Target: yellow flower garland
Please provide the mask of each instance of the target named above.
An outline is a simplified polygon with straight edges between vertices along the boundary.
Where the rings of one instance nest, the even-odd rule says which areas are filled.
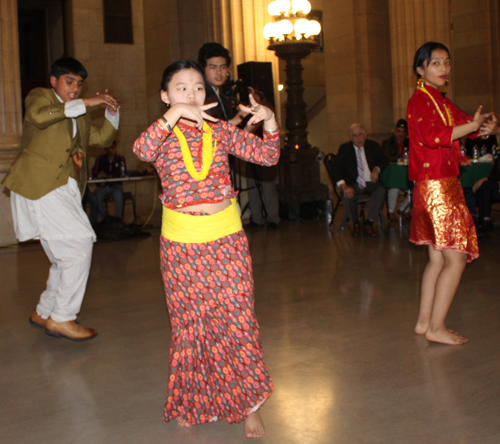
[[[443,113],[442,112],[434,98],[425,88],[425,87],[418,86],[417,89],[422,91],[430,97],[435,106],[443,121],[445,126],[453,126],[452,119],[448,109],[445,104],[445,107],[444,105],[447,115],[448,119],[448,123],[446,120]]]
[[[198,181],[204,180],[207,176],[213,160],[213,156],[217,146],[216,140],[212,147],[212,130],[204,120],[203,125],[202,150],[202,163],[200,172],[196,171],[193,161],[192,156],[185,137],[178,127],[179,126],[174,126],[173,130],[180,143],[183,159],[187,170],[191,177]]]

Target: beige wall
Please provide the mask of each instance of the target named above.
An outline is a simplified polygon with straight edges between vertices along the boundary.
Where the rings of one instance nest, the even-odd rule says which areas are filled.
[[[143,169],[143,167],[131,150],[134,141],[147,125],[146,76],[144,38],[143,0],[132,0],[132,11],[134,44],[104,44],[103,11],[103,5],[101,0],[72,0],[71,15],[71,36],[73,56],[81,61],[87,69],[89,76],[85,83],[83,94],[88,96],[103,91],[107,88],[110,92],[120,102],[120,127],[116,138],[119,148],[119,152],[126,157],[128,169]],[[89,114],[97,122],[101,121],[103,114],[103,109],[92,109]],[[101,149],[94,148],[89,151],[89,165],[93,166],[93,158],[102,153]]]
[[[163,70],[172,62],[179,59],[197,59],[198,50],[207,40],[205,9],[203,2],[195,0],[152,0],[144,2],[145,50],[147,85],[148,119],[149,123],[158,118],[160,114],[164,112],[165,108],[159,97],[159,91]]]
[[[452,78],[454,90],[454,102],[465,111],[472,114],[481,103],[486,111],[498,108],[498,50],[498,2],[486,0],[452,0],[450,8],[453,26],[452,37]],[[492,8],[495,4],[497,8]]]
[[[370,137],[378,139],[388,135],[394,124],[392,89],[391,50],[388,2],[379,0],[356,0],[349,2],[334,0],[323,4],[323,18],[325,42],[325,67],[329,137],[329,151],[336,152],[339,145],[347,140],[349,126],[354,122],[360,122],[364,124]]]

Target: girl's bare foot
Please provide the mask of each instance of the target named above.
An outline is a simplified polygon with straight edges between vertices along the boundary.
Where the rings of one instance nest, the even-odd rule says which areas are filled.
[[[259,438],[263,436],[265,431],[263,423],[258,412],[254,412],[249,415],[245,420],[245,436],[248,438]]]
[[[177,419],[176,417],[177,424],[182,427],[188,428],[192,426],[186,419],[187,418],[182,417],[178,417]]]
[[[435,332],[429,330],[425,333],[425,337],[428,341],[441,343],[451,345],[460,345],[465,343],[469,340],[459,335],[458,333],[451,331],[447,328],[443,328]]]

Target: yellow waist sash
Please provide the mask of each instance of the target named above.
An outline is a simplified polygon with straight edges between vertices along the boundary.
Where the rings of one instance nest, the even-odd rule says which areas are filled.
[[[162,218],[162,228],[161,233],[163,237],[172,241],[184,243],[204,243],[212,241],[237,232],[242,230],[242,224],[235,198],[231,200],[231,205],[222,211],[211,215],[195,216],[173,210],[163,207]]]

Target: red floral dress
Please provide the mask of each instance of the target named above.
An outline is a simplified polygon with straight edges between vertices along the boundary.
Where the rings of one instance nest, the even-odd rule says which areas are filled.
[[[251,258],[245,233],[241,231],[210,242],[186,244],[161,238],[160,260],[172,330],[170,353],[170,370],[164,419],[168,423],[172,418],[185,417],[192,425],[225,419],[230,423],[242,421],[265,401],[274,388],[264,363],[258,323],[254,311],[254,288]],[[177,137],[172,133],[167,136],[155,122],[138,138],[133,151],[142,159],[154,163],[161,180],[163,191],[161,198],[166,208],[176,208],[203,202],[217,202],[236,195],[231,188],[227,153],[264,165],[273,165],[279,160],[279,134],[265,135],[262,140],[225,122],[211,125],[217,147],[207,179],[197,181],[190,176],[185,167]],[[202,133],[195,128],[180,124],[180,128],[186,138],[196,169],[201,169]]]

